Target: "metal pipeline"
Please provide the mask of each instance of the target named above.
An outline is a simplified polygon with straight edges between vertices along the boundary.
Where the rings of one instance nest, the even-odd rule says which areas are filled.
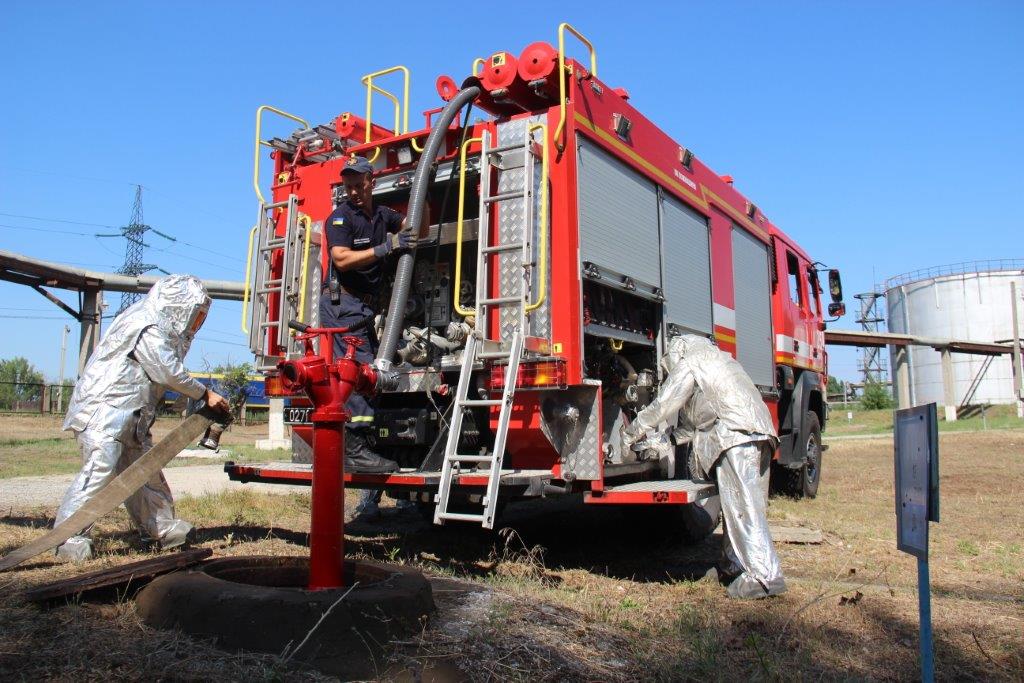
[[[479,96],[481,90],[478,79],[470,78],[463,84],[463,88],[449,101],[435,122],[427,139],[425,147],[417,165],[410,193],[407,218],[407,229],[419,231],[432,173],[432,168],[449,127],[457,112],[464,106]],[[399,257],[391,298],[377,356],[374,365],[382,370],[390,370],[404,322],[404,317],[412,279],[415,256],[415,247]]]

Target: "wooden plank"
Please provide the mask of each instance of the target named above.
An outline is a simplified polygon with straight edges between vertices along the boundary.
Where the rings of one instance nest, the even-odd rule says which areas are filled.
[[[67,518],[43,535],[0,558],[0,570],[7,570],[37,555],[57,547],[74,535],[89,527],[99,518],[115,509],[143,486],[180,452],[201,435],[214,422],[221,422],[221,417],[205,405],[197,412],[184,419],[157,443],[106,484]]]
[[[197,564],[212,554],[212,550],[202,548],[171,553],[153,558],[86,573],[74,577],[35,587],[24,592],[23,597],[30,602],[44,603],[75,596],[83,596],[87,594],[107,594],[130,588],[139,589],[157,576]]]

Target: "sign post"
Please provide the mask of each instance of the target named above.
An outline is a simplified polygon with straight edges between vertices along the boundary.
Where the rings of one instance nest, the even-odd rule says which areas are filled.
[[[898,549],[916,556],[918,569],[920,628],[920,654],[922,681],[930,683],[934,680],[934,669],[930,598],[930,583],[928,561],[929,521],[939,522],[939,488],[937,414],[936,403],[895,411],[895,464],[897,539]]]

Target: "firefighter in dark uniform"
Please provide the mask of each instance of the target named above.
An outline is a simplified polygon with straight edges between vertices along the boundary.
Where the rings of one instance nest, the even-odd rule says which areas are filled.
[[[403,215],[387,207],[374,206],[372,196],[373,185],[372,167],[364,157],[351,156],[341,171],[345,199],[330,215],[326,224],[326,233],[333,267],[323,288],[320,303],[320,324],[325,327],[348,327],[376,315],[380,308],[386,258],[416,245],[416,234],[406,228]],[[398,469],[397,463],[374,452],[367,442],[366,436],[373,423],[373,404],[365,397],[354,392],[345,406],[351,415],[346,426],[346,471],[366,473],[387,473]],[[356,350],[355,359],[362,363],[372,363],[377,352],[378,342],[372,323],[350,334],[363,339],[363,345]],[[344,353],[343,335],[335,335],[335,358]]]

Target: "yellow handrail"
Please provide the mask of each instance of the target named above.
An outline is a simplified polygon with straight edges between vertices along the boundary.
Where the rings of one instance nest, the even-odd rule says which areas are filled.
[[[408,132],[408,109],[410,78],[410,73],[407,67],[399,65],[393,67],[365,75],[361,80],[367,87],[366,126],[366,137],[365,142],[370,142],[370,132],[372,121],[372,90],[376,89],[377,91],[390,96],[397,100],[397,98],[376,86],[372,84],[374,78],[396,72],[402,72],[404,77],[402,104],[400,109],[402,114],[402,133]],[[399,134],[396,116],[395,134]]]
[[[475,58],[472,64],[471,71],[471,75],[475,77],[475,76],[479,75],[477,71],[477,66],[483,66],[487,61],[483,58]]]
[[[397,96],[390,92],[376,85],[371,83],[370,86],[372,90],[386,97],[391,100],[394,106],[394,118],[393,131],[396,136],[400,133],[400,116],[401,106]],[[370,126],[367,124],[366,133],[366,142],[370,142],[371,133]]]
[[[368,96],[367,109],[369,113],[371,108],[371,104],[369,100],[373,91],[377,92],[391,100],[394,105],[394,125],[393,130],[396,136],[399,134],[399,124],[401,107],[398,98],[392,93],[379,87],[371,82],[368,88]],[[378,158],[382,148],[379,146],[374,149],[374,153],[367,158],[368,162],[372,164]],[[369,118],[367,118],[365,137],[365,142],[370,142],[371,136],[371,127]]]
[[[540,226],[539,236],[540,244],[539,269],[540,276],[539,296],[536,302],[527,304],[524,311],[528,313],[539,308],[543,304],[546,297],[547,277],[546,271],[547,261],[547,216],[548,194],[548,159],[547,126],[543,123],[535,123],[529,126],[527,135],[531,136],[534,130],[540,129],[543,135],[542,152],[542,160]]]
[[[457,313],[463,316],[476,315],[475,309],[463,309],[460,302],[462,271],[462,252],[466,167],[466,154],[470,143],[481,142],[482,138],[468,138],[461,147],[460,156],[459,196],[457,218],[455,278],[453,287],[454,291],[454,307]],[[484,222],[484,216],[479,216],[478,221],[478,240],[480,237],[479,232]],[[480,180],[485,183],[485,178]]]
[[[308,264],[312,231],[312,226],[310,217],[301,213],[299,217],[299,222],[305,224],[305,232],[303,242],[303,247],[302,274],[300,284],[300,302],[298,316],[299,322],[305,322],[305,311],[308,277]],[[292,330],[293,337],[296,331]]]
[[[258,228],[258,224],[255,224],[249,234],[246,265],[241,328],[244,333],[248,334],[250,331],[248,325],[247,315],[250,290],[250,281],[252,261],[253,245],[254,238]]]
[[[559,49],[558,56],[558,73],[560,100],[560,120],[553,137],[559,152],[564,151],[564,142],[560,141],[564,130],[566,119],[565,70],[565,50],[564,46],[565,30],[567,29],[581,41],[588,48],[590,55],[591,75],[597,77],[597,71],[596,52],[592,43],[568,23],[564,22],[558,28]]]
[[[368,74],[362,77],[361,82],[367,86],[365,126],[365,143],[371,142],[372,119],[372,93],[376,91],[392,100],[396,107],[394,131],[395,135],[408,132],[408,109],[410,78],[410,73],[407,67],[400,65]],[[400,71],[404,74],[404,79],[402,105],[399,105],[397,96],[373,84],[373,78]],[[378,158],[381,148],[378,146],[368,160],[371,164]],[[402,118],[402,129],[399,129],[399,118]]]
[[[265,111],[269,111],[302,124],[304,128],[308,129],[310,127],[307,121],[299,117],[269,105],[261,105],[256,112],[256,120],[254,150],[254,162],[253,185],[256,193],[261,203],[267,203],[259,187],[260,153],[260,145],[271,146],[269,143],[261,139],[262,116]]]

